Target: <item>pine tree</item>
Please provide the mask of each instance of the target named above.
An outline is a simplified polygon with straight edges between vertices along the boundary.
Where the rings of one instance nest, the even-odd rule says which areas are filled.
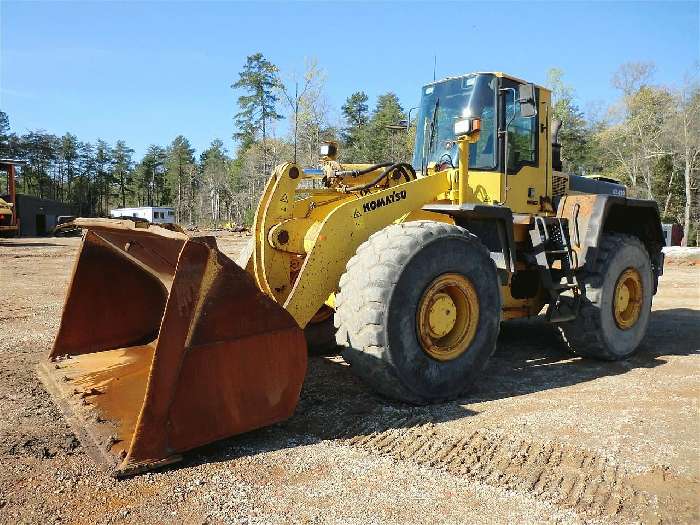
[[[110,147],[104,140],[98,138],[95,148],[95,188],[97,196],[96,201],[97,205],[95,211],[100,215],[107,215],[109,211],[111,188],[115,181],[114,180],[112,154]]]
[[[121,207],[126,207],[127,194],[131,194],[131,189],[133,182],[133,162],[132,157],[134,150],[128,147],[124,140],[118,140],[115,145],[112,155],[113,163],[113,178],[116,185],[117,195],[120,199]]]
[[[9,119],[8,115],[4,112],[0,110],[0,158],[8,158],[12,157],[10,143],[11,145],[11,132]]]
[[[369,123],[368,156],[366,162],[409,161],[412,154],[408,134],[394,131],[390,128],[406,118],[397,96],[390,92],[379,96],[376,106]]]
[[[367,145],[368,141],[368,107],[367,103],[368,99],[367,95],[363,91],[358,91],[349,96],[341,109],[346,125],[342,135],[344,146],[341,151],[344,160],[351,162],[366,162],[368,157]]]
[[[158,206],[169,203],[169,193],[165,183],[165,170],[164,165],[166,158],[166,152],[162,147],[155,145],[151,145],[142,159],[137,168],[137,177],[135,181],[136,187],[140,194],[140,202],[145,205],[150,206]]]
[[[18,141],[17,156],[22,158],[28,162],[27,166],[23,167],[18,182],[18,191],[42,197],[61,198],[63,194],[63,187],[59,176],[61,163],[59,155],[60,149],[60,140],[54,135],[39,130],[30,132],[21,136]]]
[[[276,93],[281,84],[278,74],[278,68],[258,53],[247,57],[246,63],[239,75],[239,79],[230,87],[244,91],[248,94],[238,96],[238,103],[240,110],[235,116],[235,123],[238,131],[234,132],[234,138],[240,142],[240,152],[244,151],[254,143],[259,133],[263,142],[264,166],[267,173],[267,166],[265,148],[270,124],[284,117],[277,112],[278,97]]]
[[[191,168],[194,163],[194,149],[192,148],[188,139],[179,134],[173,141],[167,151],[167,158],[166,165],[168,186],[170,190],[170,194],[174,196],[175,208],[175,221],[179,223],[181,219],[184,207],[191,208],[194,204],[194,187],[190,178]]]
[[[78,175],[75,183],[72,197],[72,201],[80,216],[92,216],[95,209],[92,191],[96,168],[95,157],[95,149],[91,143],[87,142],[79,142],[78,149]]]
[[[350,95],[341,109],[343,114],[350,129],[359,127],[367,124],[368,118],[368,96],[361,90]]]
[[[78,174],[78,149],[79,145],[77,137],[70,133],[66,133],[60,140],[60,147],[58,152],[59,158],[59,170],[60,184],[62,188],[60,198],[73,202],[73,183]]]
[[[209,148],[203,152],[200,158],[200,162],[203,179],[203,187],[205,194],[209,199],[210,208],[209,213],[214,226],[217,226],[221,220],[225,217],[230,221],[230,212],[228,204],[228,199],[230,196],[230,171],[229,166],[230,160],[221,140],[215,139],[211,144]],[[225,210],[222,212],[222,202],[224,200]]]

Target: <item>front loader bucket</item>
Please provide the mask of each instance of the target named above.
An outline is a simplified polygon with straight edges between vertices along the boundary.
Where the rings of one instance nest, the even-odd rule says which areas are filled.
[[[191,238],[185,234],[155,226],[146,227],[123,220],[77,219],[77,223],[86,230],[69,288],[58,333],[48,360],[40,365],[41,377],[92,456],[105,463],[121,477],[176,461],[182,452],[217,440],[290,418],[297,403],[306,368],[306,345],[303,333],[286,310],[258,290],[251,276],[216,249],[214,238]]]

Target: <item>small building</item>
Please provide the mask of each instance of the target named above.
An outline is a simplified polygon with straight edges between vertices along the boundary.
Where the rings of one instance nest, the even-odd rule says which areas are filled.
[[[110,216],[114,218],[123,217],[131,217],[143,219],[156,224],[171,223],[175,223],[174,208],[170,207],[157,207],[145,206],[143,207],[133,207],[112,209],[110,212]]]
[[[676,224],[662,224],[662,229],[666,246],[680,246],[682,242],[683,238],[683,228],[680,224],[674,223]]]
[[[28,237],[41,236],[51,234],[57,223],[57,218],[63,216],[74,215],[76,210],[69,204],[58,201],[17,193],[15,196],[15,205],[14,209],[16,216],[20,236]],[[9,196],[3,199],[8,200]]]

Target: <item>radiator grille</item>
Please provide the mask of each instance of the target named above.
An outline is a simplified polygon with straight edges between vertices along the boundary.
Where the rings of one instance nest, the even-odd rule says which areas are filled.
[[[566,194],[568,186],[568,177],[564,175],[559,175],[555,173],[552,178],[552,196],[561,196]]]

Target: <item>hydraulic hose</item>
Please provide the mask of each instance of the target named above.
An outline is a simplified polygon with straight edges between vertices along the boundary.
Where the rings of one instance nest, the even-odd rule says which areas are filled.
[[[361,176],[376,170],[380,168],[390,167],[393,164],[390,162],[386,162],[382,163],[376,164],[361,170],[357,170],[339,171],[334,174],[340,177],[348,177],[346,176],[356,177]]]
[[[366,190],[376,185],[389,175],[393,171],[400,170],[407,182],[416,178],[416,173],[412,165],[404,162],[398,162],[400,163],[389,164],[383,172],[371,181],[365,184],[350,187],[345,189],[345,192],[361,191]]]
[[[386,169],[387,174],[395,169],[400,170],[405,178],[406,182],[408,182],[417,178],[416,172],[411,164],[403,162],[398,162]]]

